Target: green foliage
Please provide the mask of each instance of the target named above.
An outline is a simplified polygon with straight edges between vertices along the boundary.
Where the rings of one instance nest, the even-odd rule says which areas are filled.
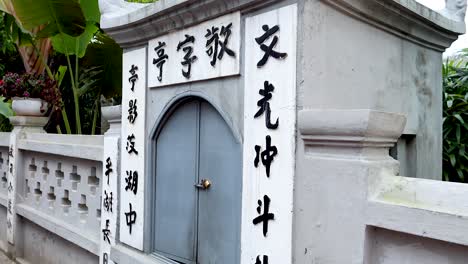
[[[78,36],[82,34],[86,26],[86,21],[82,10],[77,0],[33,0],[13,0],[12,3],[16,16],[23,28],[31,32],[35,29],[41,26],[46,26],[38,33],[37,37],[50,37],[59,34],[66,34],[72,36]]]
[[[443,66],[443,87],[444,91],[443,96],[443,137],[444,141],[443,152],[443,178],[447,181],[461,182],[468,183],[468,122],[468,93],[468,48],[461,52],[459,57],[454,59],[447,59]]]
[[[23,63],[18,53],[15,43],[15,39],[12,38],[10,22],[11,23],[12,19],[14,23],[14,18],[6,13],[0,12],[0,78],[7,72],[19,72],[24,71]]]
[[[122,76],[122,49],[114,40],[104,33],[98,33],[91,44],[88,47],[86,55],[82,60],[82,66],[86,69],[97,73],[91,79],[97,80],[94,83],[95,88],[99,89],[101,94],[106,98],[121,97],[122,78],[117,76]]]
[[[93,38],[96,33],[99,29],[94,22],[88,22],[84,31],[83,34],[76,37],[73,37],[66,34],[57,34],[51,38],[53,47],[55,51],[67,55],[76,55],[80,58],[84,56],[88,45]]]
[[[7,118],[14,115],[14,113],[11,106],[11,100],[7,101],[5,101],[5,98],[1,97],[0,98],[0,115],[3,117]]]

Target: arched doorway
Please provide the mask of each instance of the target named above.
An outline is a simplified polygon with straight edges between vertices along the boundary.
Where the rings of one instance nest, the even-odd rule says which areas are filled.
[[[214,107],[204,100],[197,98],[191,98],[179,103],[177,107],[169,112],[160,126],[154,140],[155,156],[153,210],[153,250],[181,263],[222,264],[239,264],[241,204],[242,163],[242,147],[240,142],[234,137],[230,127]]]

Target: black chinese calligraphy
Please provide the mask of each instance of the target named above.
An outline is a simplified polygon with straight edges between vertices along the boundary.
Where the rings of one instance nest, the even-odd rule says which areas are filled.
[[[160,82],[162,81],[163,71],[163,67],[166,62],[169,58],[165,51],[164,46],[165,48],[166,44],[165,42],[160,42],[159,40],[158,45],[154,50],[156,52],[157,58],[154,58],[153,60],[153,64],[159,69],[159,73],[157,77],[158,81]]]
[[[270,170],[271,164],[274,160],[274,158],[278,153],[276,146],[272,146],[271,143],[271,138],[268,134],[266,137],[266,146],[264,151],[260,153],[261,149],[261,146],[257,145],[255,147],[256,156],[254,161],[254,165],[257,169],[260,159],[261,159],[262,163],[265,167],[267,177],[269,178],[270,176]]]
[[[109,254],[105,253],[103,255],[103,264],[108,264],[108,255]]]
[[[207,33],[204,38],[207,38],[206,46],[207,50],[206,51],[207,55],[211,57],[210,63],[213,67],[216,65],[217,61],[222,59],[225,53],[232,57],[236,55],[234,51],[228,48],[229,39],[232,33],[232,23],[228,24],[230,25],[220,27],[222,28],[219,31],[219,27],[212,27],[211,29],[207,29]]]
[[[110,220],[107,219],[106,222],[106,226],[103,230],[102,228],[103,238],[103,240],[109,242],[107,243],[111,244],[109,236],[110,234],[109,224]]]
[[[110,173],[114,172],[113,171],[112,167],[112,163],[110,158],[109,156],[106,160],[106,168],[105,175],[107,178],[107,183],[109,186],[109,181]]]
[[[126,149],[129,155],[133,153],[137,155],[138,155],[138,151],[135,148],[135,137],[133,133],[132,135],[128,136],[127,139],[127,144]]]
[[[12,224],[10,218],[8,218],[7,221],[7,228],[10,229],[12,228]]]
[[[11,145],[8,152],[9,157],[12,157],[13,159],[13,149],[14,149],[13,145]]]
[[[129,228],[129,232],[131,235],[132,231],[132,226],[136,223],[137,215],[136,211],[132,210],[132,205],[133,204],[129,203],[129,212],[126,212],[125,215],[126,219],[126,223]]]
[[[271,112],[269,100],[272,98],[272,94],[271,94],[274,90],[274,86],[267,81],[265,81],[264,84],[264,89],[259,89],[259,94],[263,96],[264,97],[257,102],[257,106],[260,107],[256,114],[255,114],[254,118],[258,118],[259,117],[263,114],[265,113],[265,123],[267,128],[270,129],[277,129],[279,124],[279,119],[278,117],[274,125],[271,122]]]
[[[268,256],[264,255],[262,259],[263,259],[263,262],[260,258],[260,256],[257,256],[255,264],[269,264],[268,260]]]
[[[138,187],[138,172],[136,171],[126,171],[127,176],[125,179],[126,184],[127,184],[125,188],[126,191],[131,191],[136,195]]]
[[[10,165],[9,167],[9,171],[12,175],[13,173],[13,163],[8,164]]]
[[[264,54],[261,60],[257,63],[257,67],[261,67],[265,65],[270,57],[272,57],[276,59],[283,59],[287,57],[287,53],[283,53],[273,50],[277,44],[278,40],[278,36],[274,36],[272,41],[271,42],[268,46],[264,44],[263,43],[273,35],[279,31],[279,26],[277,25],[271,28],[270,29],[268,25],[263,25],[262,28],[265,33],[261,36],[257,38],[255,38],[255,41],[260,45],[260,49],[264,52]]]
[[[264,224],[263,225],[263,234],[266,238],[266,236],[268,232],[268,227],[269,221],[274,220],[274,214],[269,212],[270,208],[270,198],[266,195],[264,195],[263,202],[263,204],[261,200],[258,200],[257,214],[258,212],[259,216],[254,219],[253,220],[253,224],[256,225],[260,223]],[[263,214],[262,211],[262,206],[263,208]]]
[[[129,72],[131,75],[130,79],[129,77],[129,82],[132,83],[131,91],[134,91],[136,81],[138,80],[138,74],[136,74],[136,71],[138,71],[138,66],[132,65],[130,70],[129,71]]]
[[[108,212],[112,212],[113,208],[113,192],[109,192],[109,194],[105,189],[104,192],[105,196],[103,204],[106,211]]]
[[[189,79],[191,75],[191,69],[192,63],[193,63],[197,60],[197,56],[192,56],[193,52],[193,47],[190,43],[194,44],[195,40],[194,36],[186,35],[185,36],[185,40],[180,42],[179,43],[177,47],[177,51],[180,51],[181,48],[185,54],[184,56],[184,60],[181,62],[182,66],[188,67],[186,71],[182,70],[182,74],[185,78]]]
[[[7,209],[9,214],[12,214],[12,201],[10,200],[8,200],[8,205]]]
[[[135,100],[129,100],[129,104],[128,115],[127,120],[128,118],[129,123],[134,124],[135,121],[138,115],[137,110],[137,99],[133,99]]]
[[[10,192],[10,194],[13,190],[13,186],[10,180],[8,187],[8,192]]]

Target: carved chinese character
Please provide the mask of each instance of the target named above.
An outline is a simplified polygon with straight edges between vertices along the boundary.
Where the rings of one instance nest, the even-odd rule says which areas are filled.
[[[109,211],[112,212],[113,210],[113,192],[107,193],[107,192],[105,189],[104,192],[105,196],[104,201],[104,207],[108,213]]]
[[[137,99],[133,99],[135,100],[129,100],[129,104],[128,115],[127,119],[129,120],[129,123],[133,124],[135,121],[138,115],[137,110]]]
[[[228,48],[229,39],[231,35],[231,31],[232,23],[229,24],[229,25],[221,27],[221,31],[219,31],[219,27],[212,27],[211,29],[207,29],[207,33],[204,38],[207,38],[206,47],[207,48],[206,52],[211,58],[210,64],[214,67],[217,61],[222,59],[225,53],[232,57],[235,57],[235,52]],[[221,41],[221,37],[223,38]]]
[[[257,256],[255,264],[269,264],[268,260],[268,256],[264,255],[263,256],[263,263],[260,259],[260,255],[258,256]]]
[[[276,124],[271,124],[271,112],[269,100],[272,98],[272,94],[270,93],[274,91],[274,86],[267,81],[265,81],[264,84],[264,89],[259,89],[259,94],[263,96],[263,98],[258,101],[257,104],[260,108],[256,114],[255,114],[254,118],[258,118],[259,117],[264,113],[266,112],[265,117],[265,123],[267,128],[270,129],[278,129],[279,119],[278,117],[275,123]]]
[[[9,182],[8,188],[8,192],[12,192],[13,191],[13,187],[11,182]]]
[[[8,200],[8,205],[7,209],[9,214],[12,214],[12,201],[10,200]]]
[[[133,204],[129,203],[129,212],[126,212],[125,215],[126,219],[126,223],[129,228],[129,232],[131,235],[132,231],[132,227],[136,222],[137,217],[137,213],[133,210],[132,209],[132,205]]]
[[[129,71],[129,72],[131,75],[130,79],[129,77],[129,82],[132,83],[131,91],[134,91],[135,83],[138,79],[138,74],[136,74],[136,71],[138,71],[138,66],[132,65],[130,70]]]
[[[108,264],[108,255],[109,254],[105,253],[103,255],[103,264]]]
[[[138,155],[138,151],[135,148],[135,137],[133,133],[132,135],[128,136],[127,139],[127,144],[126,149],[129,155],[133,153],[137,155]]]
[[[264,200],[263,204],[262,201],[258,200],[257,214],[258,212],[259,216],[254,219],[253,222],[254,225],[261,223],[263,224],[263,234],[266,238],[266,236],[268,232],[268,225],[269,221],[274,220],[274,214],[269,212],[270,200],[270,198],[266,195],[264,195]],[[262,211],[262,206],[263,208],[263,214]]]
[[[138,173],[137,171],[133,171],[129,170],[131,171],[126,171],[127,176],[125,179],[126,184],[127,184],[125,188],[126,191],[130,190],[131,191],[136,195],[138,187]]]
[[[13,149],[14,149],[13,145],[11,145],[8,152],[9,153],[9,157],[12,157],[13,159]]]
[[[107,219],[106,222],[106,228],[104,229],[102,229],[103,236],[103,240],[109,242],[107,243],[111,244],[109,236],[110,234],[109,224],[110,220]]]
[[[106,160],[106,167],[105,176],[107,176],[107,183],[109,186],[109,181],[110,173],[113,172],[112,165],[112,163],[110,158],[109,156]]]
[[[165,51],[164,46],[165,48],[166,44],[165,42],[158,42],[158,46],[154,49],[155,52],[158,57],[153,59],[153,63],[159,70],[159,74],[157,77],[158,81],[162,82],[163,66],[165,63],[169,58]]]
[[[191,69],[192,63],[196,61],[197,60],[197,56],[192,56],[193,50],[193,46],[189,44],[191,43],[193,44],[195,40],[194,36],[186,35],[185,36],[185,40],[178,43],[177,50],[178,51],[181,49],[185,52],[184,59],[181,63],[182,65],[187,67],[187,71],[182,70],[182,74],[185,78],[189,79],[191,75]]]
[[[271,163],[273,162],[274,158],[278,153],[276,146],[271,146],[271,138],[268,134],[266,137],[266,146],[264,151],[260,152],[261,150],[261,146],[257,145],[255,146],[256,156],[254,161],[254,165],[257,169],[260,158],[261,157],[262,164],[265,166],[266,172],[267,177],[270,177],[270,171]]]
[[[261,60],[257,63],[257,67],[261,67],[265,65],[268,60],[270,56],[276,59],[283,59],[287,57],[287,53],[283,53],[273,50],[275,46],[276,46],[278,41],[278,37],[274,36],[272,41],[271,42],[268,46],[264,44],[263,43],[269,38],[276,33],[280,29],[278,25],[275,26],[270,29],[268,25],[263,25],[262,28],[265,32],[261,37],[255,38],[256,42],[260,45],[261,50],[264,51],[264,55]]]

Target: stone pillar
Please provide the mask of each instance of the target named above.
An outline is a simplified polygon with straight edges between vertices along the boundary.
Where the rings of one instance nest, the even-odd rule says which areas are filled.
[[[347,263],[352,264],[365,263],[365,248],[367,200],[369,183],[379,174],[386,171],[397,174],[399,163],[389,156],[389,148],[393,146],[401,134],[405,126],[406,119],[403,115],[369,110],[304,110],[299,112],[298,125],[299,132],[297,150],[297,162],[295,182],[293,247],[295,263],[321,263],[334,264]]]
[[[16,116],[14,116],[9,118],[14,128],[10,135],[8,174],[8,190],[7,213],[7,238],[8,244],[7,253],[11,259],[15,259],[19,250],[18,246],[18,234],[21,229],[17,227],[21,224],[16,214],[17,187],[19,186],[18,182],[22,180],[22,176],[17,173],[18,168],[22,163],[22,159],[20,151],[19,151],[17,142],[22,139],[26,138],[28,133],[45,133],[43,128],[48,121],[48,117]]]
[[[117,235],[118,225],[119,206],[118,203],[118,191],[120,171],[120,148],[121,126],[121,118],[122,114],[121,105],[117,106],[110,106],[101,108],[103,118],[107,120],[110,126],[108,130],[104,134],[103,174],[101,195],[102,199],[101,220],[101,227],[102,233],[100,241],[100,250],[99,263],[102,264],[114,263],[110,258],[111,247],[115,245]],[[105,231],[110,239],[104,239]]]

